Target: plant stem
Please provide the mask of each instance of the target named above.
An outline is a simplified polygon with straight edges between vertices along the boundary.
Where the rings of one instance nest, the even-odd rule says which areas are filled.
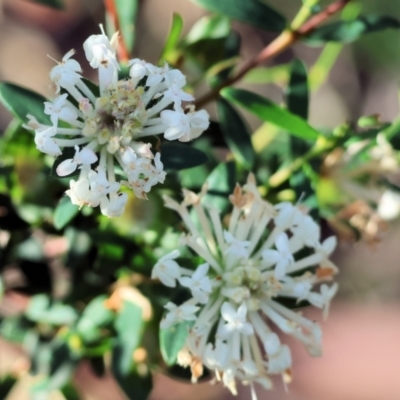
[[[115,31],[120,31],[119,17],[118,16],[117,9],[115,4],[115,0],[104,0],[104,4],[106,11],[110,17],[112,22],[114,26]],[[118,53],[118,57],[121,63],[126,63],[130,60],[130,55],[125,43],[124,39],[121,34],[119,40]]]
[[[285,50],[290,47],[300,39],[308,35],[320,25],[333,15],[343,9],[352,0],[338,0],[311,18],[306,22],[297,30],[285,30],[256,56],[250,60],[234,75],[233,75],[209,92],[195,102],[195,106],[198,108],[203,106],[209,102],[218,98],[219,93],[222,89],[235,83],[238,81],[252,69],[264,62],[274,58]]]
[[[304,163],[320,155],[325,152],[330,150],[334,148],[336,144],[336,140],[331,140],[321,137],[320,137],[316,144],[305,154],[302,156],[297,158],[290,164],[286,167],[276,172],[269,178],[268,183],[269,187],[278,187],[283,183],[296,171],[301,168]]]

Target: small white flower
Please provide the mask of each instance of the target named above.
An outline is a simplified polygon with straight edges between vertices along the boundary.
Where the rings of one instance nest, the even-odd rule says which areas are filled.
[[[95,153],[89,148],[85,148],[79,149],[79,147],[75,145],[75,154],[74,158],[65,160],[58,165],[56,171],[59,176],[64,176],[68,175],[72,173],[77,169],[79,165],[90,165],[96,162],[98,159]]]
[[[172,287],[176,287],[176,282],[181,276],[181,272],[179,264],[175,260],[180,254],[179,250],[175,250],[160,258],[153,268],[151,277],[153,279],[158,278],[165,286]]]
[[[124,212],[125,206],[128,200],[128,195],[125,193],[110,193],[109,197],[105,196],[101,198],[100,205],[102,214],[110,218],[116,217],[120,216]]]
[[[294,258],[290,250],[288,237],[285,233],[281,233],[276,237],[275,242],[276,250],[267,249],[263,251],[262,256],[267,266],[275,265],[274,275],[276,279],[281,280],[285,276],[287,267],[294,262]]]
[[[190,289],[195,300],[201,303],[207,303],[210,294],[212,289],[210,280],[207,275],[210,266],[206,263],[198,266],[198,267],[191,277],[180,277],[179,281],[181,285]]]
[[[221,336],[226,337],[233,333],[233,332],[237,331],[247,336],[253,334],[254,331],[252,325],[246,321],[247,308],[245,304],[240,305],[237,312],[229,302],[224,302],[221,308],[221,314],[223,318],[227,323],[221,327]]]
[[[239,258],[247,258],[248,256],[248,251],[247,249],[250,244],[250,242],[248,241],[244,241],[236,239],[229,231],[224,231],[224,238],[227,244],[229,244],[225,251],[225,254],[231,254],[236,257]]]
[[[238,186],[229,198],[234,206],[225,230],[223,221],[217,210],[203,206],[202,197],[204,193],[196,194],[185,190],[182,204],[166,196],[165,205],[179,213],[189,232],[180,240],[207,263],[200,265],[194,273],[180,267],[181,279],[171,279],[170,286],[175,286],[177,280],[183,286],[190,288],[193,297],[185,304],[198,304],[198,309],[190,317],[194,322],[183,347],[191,361],[192,381],[196,381],[203,370],[194,367],[202,364],[215,371],[216,379],[223,382],[232,392],[236,394],[236,379],[252,386],[257,382],[267,389],[272,387],[271,374],[281,374],[286,383],[289,378],[292,361],[289,347],[281,343],[278,334],[272,331],[272,326],[302,342],[311,356],[320,355],[322,333],[319,325],[281,303],[281,298],[291,298],[295,303],[305,300],[327,313],[331,300],[337,290],[337,285],[322,284],[319,291],[312,292],[314,286],[329,279],[338,269],[328,258],[336,246],[336,240],[333,236],[320,243],[319,230],[308,216],[297,207],[287,203],[280,203],[274,207],[263,200],[258,192],[254,178],[250,176],[244,189]],[[174,312],[166,316],[161,326],[169,326],[178,320],[176,306],[171,306]]]
[[[164,182],[166,175],[160,152],[153,152],[145,138],[160,134],[168,138],[171,127],[163,122],[162,114],[165,110],[174,113],[174,121],[187,120],[188,127],[173,135],[183,142],[197,137],[208,127],[208,115],[205,111],[195,112],[193,106],[186,116],[181,102],[193,100],[193,96],[183,91],[186,81],[185,76],[179,71],[171,68],[166,64],[161,68],[137,59],[127,61],[130,68],[130,78],[117,81],[119,66],[116,54],[118,33],[110,41],[101,27],[103,34],[90,36],[83,44],[86,57],[92,68],[98,69],[100,96],[96,97],[91,88],[81,76],[82,69],[78,62],[71,57],[76,53],[72,50],[50,71],[50,77],[56,86],[56,94],[63,88],[67,92],[60,95],[52,102],[45,102],[44,111],[50,118],[52,126],[41,124],[32,116],[28,116],[27,129],[35,130],[35,144],[40,151],[53,156],[59,156],[67,149],[75,148],[76,152],[74,158],[66,159],[57,166],[57,173],[61,176],[67,176],[79,169],[79,179],[73,182],[67,193],[76,204],[94,207],[99,205],[103,214],[109,217],[121,215],[128,200],[127,193],[118,193],[121,184],[132,190],[137,198],[146,199],[153,186]],[[119,180],[120,176],[115,173],[114,166],[119,170],[117,163],[126,176]],[[98,176],[90,173],[95,170]]]
[[[161,328],[164,329],[168,328],[178,323],[185,321],[191,321],[196,319],[195,313],[200,308],[188,302],[178,306],[171,302],[168,302],[164,307],[169,311],[161,322]]]
[[[400,194],[397,193],[391,190],[386,190],[381,197],[379,201],[377,211],[379,216],[384,220],[388,221],[396,219],[400,214]]]
[[[54,127],[57,127],[59,119],[63,120],[67,122],[74,122],[77,120],[78,116],[77,112],[71,107],[66,104],[67,100],[68,94],[64,94],[59,96],[55,99],[53,103],[47,102],[44,103],[45,107],[45,114],[49,115]]]

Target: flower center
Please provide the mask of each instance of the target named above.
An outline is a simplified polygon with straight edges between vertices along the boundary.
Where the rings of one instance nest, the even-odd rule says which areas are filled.
[[[120,80],[115,87],[106,90],[101,97],[97,98],[94,108],[80,105],[85,117],[83,132],[85,136],[97,138],[100,145],[107,144],[107,150],[111,153],[115,153],[121,145],[124,146],[128,145],[140,131],[146,118],[146,110],[141,98],[144,93],[143,87],[135,89],[132,83],[129,81]]]

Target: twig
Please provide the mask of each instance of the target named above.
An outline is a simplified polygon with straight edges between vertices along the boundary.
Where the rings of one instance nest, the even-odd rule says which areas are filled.
[[[260,52],[257,56],[250,60],[234,75],[230,77],[215,88],[196,101],[194,105],[198,108],[217,98],[218,98],[220,90],[238,81],[252,69],[264,62],[272,59],[285,50],[290,47],[300,39],[308,35],[333,15],[343,9],[352,0],[339,0],[330,5],[319,13],[306,22],[297,30],[285,30],[274,40]]]

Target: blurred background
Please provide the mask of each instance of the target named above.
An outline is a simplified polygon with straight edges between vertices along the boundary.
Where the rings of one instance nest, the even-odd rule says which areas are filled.
[[[270,392],[258,391],[258,399],[315,400],[400,400],[400,382],[398,378],[400,349],[400,225],[388,227],[381,235],[379,244],[369,245],[364,243],[340,245],[335,255],[336,264],[340,267],[339,283],[340,291],[332,306],[329,319],[323,323],[324,357],[312,360],[298,343],[291,343],[294,361],[293,382],[286,393],[282,382],[276,381],[275,390]],[[0,80],[18,83],[50,97],[53,93],[48,74],[54,63],[47,55],[59,61],[69,49],[74,48],[87,76],[92,72],[83,56],[82,43],[89,35],[99,33],[98,25],[105,16],[102,0],[65,0],[66,10],[61,12],[22,0],[0,0]],[[310,121],[314,126],[331,128],[347,120],[356,121],[361,115],[380,114],[382,121],[391,120],[399,114],[400,31],[386,31],[365,37],[356,43],[344,47],[328,79],[311,97]],[[156,63],[169,28],[173,11],[183,15],[185,33],[206,12],[187,0],[141,0],[137,22],[134,56]],[[156,377],[152,400],[182,400],[231,399],[229,392],[206,382],[195,386],[178,382],[161,375]],[[93,376],[87,366],[81,365],[74,378],[85,400],[125,399],[111,378],[101,380]],[[242,35],[243,43],[241,55],[243,61],[259,52],[275,36],[235,22],[234,27]],[[0,341],[0,373],[23,366],[26,361],[19,347]],[[286,62],[297,56],[310,67],[322,51],[299,44],[277,58],[274,63]],[[400,17],[400,0],[363,0],[363,10]],[[290,19],[300,7],[301,0],[267,0]],[[26,376],[13,390],[9,400],[29,399],[27,388],[33,379]],[[250,87],[278,102],[283,98],[281,89],[274,85]],[[6,110],[0,109],[0,128],[4,130],[11,118]],[[239,398],[248,399],[250,395],[248,388],[239,389]],[[61,242],[53,242],[49,251],[60,251]],[[260,123],[250,119],[253,130]],[[305,310],[307,314],[312,317],[312,310]],[[17,302],[2,307],[14,307]],[[209,111],[213,116],[215,111],[210,107]],[[207,90],[200,86],[199,92]]]

